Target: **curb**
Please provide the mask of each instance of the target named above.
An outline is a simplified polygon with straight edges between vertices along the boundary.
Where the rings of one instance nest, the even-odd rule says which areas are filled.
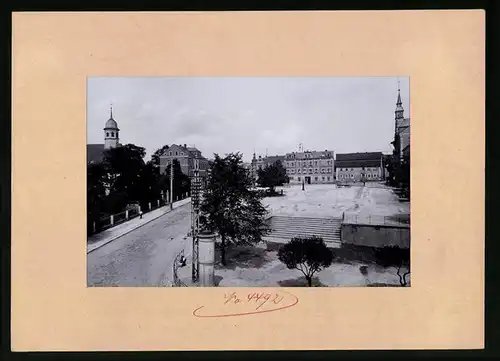
[[[186,206],[186,205],[191,203],[191,201],[189,201],[184,204],[173,209],[169,209],[169,210],[163,213],[158,216],[151,219],[144,223],[140,224],[136,227],[124,232],[124,233],[118,235],[111,238],[105,242],[98,246],[90,250],[87,250],[86,254],[88,254],[100,248],[117,239],[141,227],[165,215],[169,213],[178,208],[180,208]]]

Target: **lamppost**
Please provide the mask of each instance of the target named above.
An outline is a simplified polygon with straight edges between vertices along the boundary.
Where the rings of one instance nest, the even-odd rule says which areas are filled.
[[[170,164],[171,167],[170,172],[170,209],[173,210],[173,202],[174,198],[173,193],[173,183],[174,173],[174,169],[173,160]]]
[[[303,192],[305,189],[304,185],[305,185],[304,179],[302,179],[302,188]]]

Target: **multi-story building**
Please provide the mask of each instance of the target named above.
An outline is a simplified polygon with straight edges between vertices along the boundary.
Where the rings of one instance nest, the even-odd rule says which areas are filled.
[[[326,151],[308,151],[287,153],[284,157],[283,165],[284,165],[291,184],[298,184],[303,183],[307,184],[326,183],[335,183],[334,162],[334,151],[324,150]]]
[[[337,181],[340,183],[363,182],[370,181],[379,181],[384,179],[383,158],[382,152],[367,152],[363,153],[352,153],[336,154],[335,167]]]
[[[172,144],[160,157],[160,172],[163,173],[169,164],[175,159],[179,161],[182,172],[191,177],[193,176],[194,164],[196,158],[199,163],[199,176],[204,180],[206,180],[207,173],[209,166],[209,160],[202,156],[201,151],[194,147],[187,147],[187,144],[182,145]]]

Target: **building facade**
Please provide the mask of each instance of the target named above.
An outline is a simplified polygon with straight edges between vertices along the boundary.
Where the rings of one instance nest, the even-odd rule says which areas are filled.
[[[309,184],[315,184],[334,183],[335,179],[334,166],[335,166],[334,153],[333,151],[326,150],[324,151],[308,151],[287,153],[284,157],[283,165],[284,165],[291,184],[298,184],[302,183]]]
[[[110,106],[110,118],[106,121],[104,129],[104,144],[87,144],[87,164],[94,164],[101,163],[104,155],[104,151],[111,148],[120,147],[121,143],[119,141],[119,130],[117,122],[113,119],[113,110]]]
[[[364,153],[350,153],[338,154],[336,155],[335,168],[337,182],[340,183],[366,182],[373,181],[379,181],[383,180],[385,175],[383,163],[383,156],[382,152],[366,152]]]
[[[172,144],[160,157],[160,173],[164,173],[168,165],[175,159],[179,161],[182,172],[190,177],[194,175],[195,158],[197,159],[199,164],[199,175],[201,178],[206,180],[209,164],[209,160],[202,156],[201,151],[194,147],[187,147],[187,144],[182,145]]]

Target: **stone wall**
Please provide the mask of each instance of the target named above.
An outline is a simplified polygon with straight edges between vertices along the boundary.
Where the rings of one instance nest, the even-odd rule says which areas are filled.
[[[401,248],[410,248],[410,227],[408,226],[367,225],[359,224],[342,224],[341,229],[341,241],[343,245],[347,244],[359,246],[376,247],[393,246],[397,246]]]

